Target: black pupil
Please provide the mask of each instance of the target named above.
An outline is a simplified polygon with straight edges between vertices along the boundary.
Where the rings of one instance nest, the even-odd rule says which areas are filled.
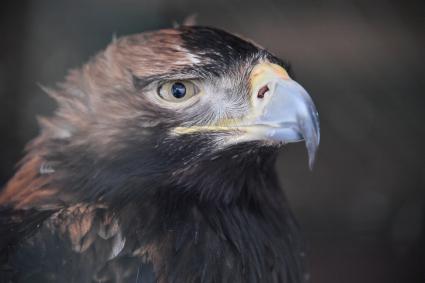
[[[173,84],[171,89],[172,93],[172,95],[176,98],[180,98],[184,97],[186,93],[186,89],[185,85],[179,82],[177,82]]]

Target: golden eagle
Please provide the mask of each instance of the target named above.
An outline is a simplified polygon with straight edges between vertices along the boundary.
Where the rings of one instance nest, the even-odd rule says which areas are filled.
[[[319,143],[319,127],[317,110],[307,92],[291,78],[288,64],[256,44],[219,29],[195,26],[184,26],[118,38],[79,69],[71,71],[64,81],[54,88],[44,90],[58,102],[58,109],[51,118],[40,118],[41,134],[31,142],[17,172],[0,193],[0,282],[203,282],[303,282],[302,242],[278,181],[274,166],[278,150],[283,144],[305,140],[311,166]]]

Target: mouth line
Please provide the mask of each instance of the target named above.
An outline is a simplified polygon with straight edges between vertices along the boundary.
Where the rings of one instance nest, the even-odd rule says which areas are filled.
[[[265,124],[264,123],[258,124],[250,124],[219,126],[201,126],[181,127],[177,127],[172,131],[176,134],[195,134],[201,132],[213,132],[220,133],[218,132],[229,133],[233,132],[239,137],[234,141],[247,140],[267,140],[274,143],[285,144],[303,141],[304,139],[302,132],[298,124],[294,122],[283,122],[285,123]]]
[[[285,122],[284,123],[268,124],[261,123],[259,124],[248,124],[220,126],[199,126],[177,127],[173,129],[174,134],[175,133],[187,134],[196,132],[200,131],[204,132],[209,131],[217,131],[215,132],[224,131],[232,131],[239,130],[244,131],[254,129],[261,129],[265,130],[269,129],[274,130],[282,130],[287,129],[298,130],[299,128],[296,122]]]
[[[293,129],[298,128],[297,124],[293,122],[283,122],[281,123],[272,123],[268,124],[264,123],[254,124],[250,124],[234,126],[230,126],[230,128],[240,128],[244,129],[245,128],[249,129],[253,128],[268,129],[282,129],[291,128]]]

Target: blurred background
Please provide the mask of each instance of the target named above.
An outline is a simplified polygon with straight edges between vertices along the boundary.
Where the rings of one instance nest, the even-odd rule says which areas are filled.
[[[291,62],[297,79],[311,94],[319,110],[321,121],[322,139],[317,162],[313,172],[308,170],[306,153],[303,144],[293,144],[283,150],[278,161],[278,171],[294,212],[303,230],[308,244],[310,276],[313,283],[362,282],[425,282],[425,102],[425,1],[310,0],[298,1],[274,0],[157,1],[152,0],[30,1],[3,2],[0,14],[0,134],[0,187],[13,175],[14,165],[23,155],[23,146],[38,133],[35,115],[50,115],[56,106],[40,89],[39,84],[52,86],[63,79],[69,69],[78,67],[111,41],[112,37],[172,26],[173,22],[182,22],[185,17],[194,13],[198,14],[198,24],[215,26],[251,38],[280,57]]]

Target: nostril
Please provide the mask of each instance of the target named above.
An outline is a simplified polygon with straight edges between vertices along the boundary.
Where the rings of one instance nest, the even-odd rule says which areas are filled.
[[[258,92],[257,97],[258,98],[264,98],[265,93],[268,91],[269,91],[269,89],[267,85],[266,85],[262,87],[261,87]]]

